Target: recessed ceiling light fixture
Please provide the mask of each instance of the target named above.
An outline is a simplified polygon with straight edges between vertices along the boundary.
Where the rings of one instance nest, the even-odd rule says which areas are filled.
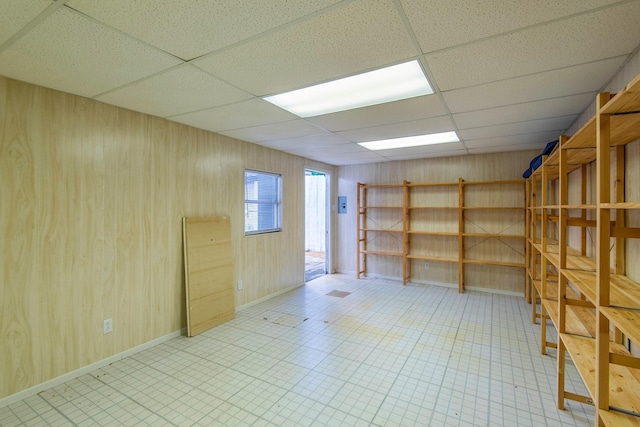
[[[458,142],[459,139],[455,131],[439,133],[389,139],[357,143],[360,145],[370,150],[381,150],[403,148],[438,144],[454,142]]]
[[[420,65],[417,60],[408,62],[348,77],[305,88],[263,98],[263,99],[288,111],[300,117],[309,117],[368,106],[434,93]]]

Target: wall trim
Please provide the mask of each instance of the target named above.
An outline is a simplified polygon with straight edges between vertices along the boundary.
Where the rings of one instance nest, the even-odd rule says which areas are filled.
[[[257,304],[268,300],[272,298],[283,294],[304,286],[306,284],[303,282],[298,284],[297,284],[278,291],[270,294],[263,297],[240,306],[236,307],[236,312],[238,312],[253,306]]]
[[[181,335],[186,334],[186,328],[181,329],[142,344],[106,358],[69,372],[26,389],[20,391],[16,393],[0,399],[0,408],[4,408],[41,392],[60,385],[66,382],[105,366],[135,354],[152,347],[170,340]]]
[[[522,292],[515,292],[511,291],[499,290],[488,288],[473,286],[469,286],[465,285],[465,290],[481,292],[501,295],[508,296],[522,297],[524,296]],[[409,282],[409,284],[420,285],[429,285],[454,289],[458,290],[458,284],[431,281],[417,280],[413,280]],[[370,274],[365,277],[373,278],[377,278],[401,282],[403,280],[399,277],[393,276],[387,276],[374,274]]]

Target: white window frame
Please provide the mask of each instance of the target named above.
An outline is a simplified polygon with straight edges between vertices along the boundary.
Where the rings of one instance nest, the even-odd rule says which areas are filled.
[[[244,212],[244,224],[245,236],[269,233],[282,232],[282,175],[277,173],[245,168],[244,174],[244,191],[245,195]],[[256,195],[252,195],[248,194],[248,189],[247,180],[248,174],[255,174],[276,179],[276,194],[273,200],[261,199]],[[256,207],[263,205],[272,206],[275,212],[275,222],[274,227],[260,229],[258,224],[253,225],[249,222],[251,217],[252,205]]]

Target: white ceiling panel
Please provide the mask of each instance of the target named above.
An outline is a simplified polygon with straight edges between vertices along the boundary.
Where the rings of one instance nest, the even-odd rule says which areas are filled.
[[[341,0],[203,1],[199,0],[0,0],[0,75],[87,97],[323,162],[340,165],[537,148],[577,125],[574,118],[588,115],[596,93],[606,87],[617,88],[638,74],[640,45],[640,0]],[[303,119],[262,100],[259,96],[269,95],[404,62],[418,58],[429,75],[436,94]],[[379,152],[368,151],[354,142],[404,137],[455,130],[463,140],[459,143]]]
[[[322,150],[335,146],[341,145],[347,145],[352,147],[363,148],[358,145],[344,139],[332,133],[326,132],[302,137],[268,141],[263,142],[260,144],[273,148],[284,149],[315,148]]]
[[[216,132],[250,127],[267,124],[295,120],[296,116],[261,99],[257,98],[253,98],[248,100],[192,113],[170,117],[170,120],[200,128]]]
[[[187,64],[185,64],[146,79],[115,90],[96,98],[101,101],[161,117],[165,117],[222,105],[250,98],[251,95],[223,82],[199,69]]]
[[[423,0],[400,0],[424,53],[427,53],[525,27],[618,2],[620,0],[540,0],[532,1],[496,0],[432,0],[427,2]]]
[[[468,150],[469,154],[475,154],[498,153],[516,151],[537,150],[541,149],[544,145],[541,147],[535,144],[520,144],[522,145],[514,144],[510,144],[503,146],[498,146],[483,148],[476,148]],[[523,173],[528,167],[528,165],[523,165]]]
[[[426,55],[427,62],[440,90],[450,90],[579,64],[627,54],[633,51],[640,39],[640,26],[637,21],[640,14],[640,0],[570,18],[553,22],[497,37]],[[473,64],[473,71],[469,71],[469,64]]]
[[[258,142],[308,136],[316,134],[322,130],[301,119],[258,126],[221,132],[221,134],[246,141],[251,142]]]
[[[185,60],[189,60],[233,44],[312,13],[338,2],[338,0],[294,0],[242,1],[147,0],[71,0],[68,5],[92,17]]]
[[[339,132],[337,134],[351,141],[360,142],[402,137],[442,132],[454,130],[453,124],[449,116],[438,117],[407,122],[403,122],[392,124]]]
[[[361,108],[313,117],[306,119],[330,131],[341,131],[381,125],[399,122],[403,122],[438,116],[446,115],[448,112],[445,106],[437,95],[432,94],[399,101],[392,102]]]
[[[401,154],[396,156],[389,156],[385,158],[392,161],[409,160],[415,160],[419,158],[434,158],[441,157],[462,156],[468,154],[466,150],[454,150],[452,151],[437,151],[425,153],[419,157],[416,155]]]
[[[344,144],[321,147],[305,146],[295,147],[285,150],[290,153],[302,156],[317,154],[337,156],[349,153],[363,153],[370,151],[354,143],[347,143],[349,144]]]
[[[465,141],[468,139],[482,139],[495,137],[556,130],[560,132],[568,127],[575,119],[577,115],[568,116],[506,124],[468,129],[460,131],[460,135]]]
[[[624,62],[625,57],[618,57],[592,63],[540,73],[472,87],[444,92],[442,94],[451,112],[458,113],[521,103],[571,95],[597,92]]]
[[[217,54],[196,60],[194,64],[256,95],[262,96],[298,88],[390,64],[414,57],[418,54],[392,1],[358,0],[319,16],[282,29]]]
[[[506,106],[457,114],[452,115],[458,129],[496,125],[514,122],[519,122],[554,117],[572,115],[576,115],[583,111],[585,107],[594,100],[595,94],[593,93],[584,94]]]
[[[17,79],[84,96],[91,97],[111,89],[179,64],[179,60],[163,52],[149,47],[142,43],[129,39],[120,33],[109,29],[66,8],[61,8],[0,54],[0,74]]]
[[[2,0],[0,16],[0,46],[26,25],[48,7],[52,4],[51,0],[33,0],[29,1],[19,0]]]
[[[333,155],[323,154],[321,153],[304,156],[310,159],[322,162],[338,165],[344,165],[365,164],[376,163],[389,160],[388,159],[370,151],[369,152],[353,153],[344,153],[337,157]]]
[[[512,145],[530,145],[536,148],[542,149],[546,143],[558,139],[560,135],[556,130],[550,131],[536,132],[524,134],[478,139],[469,139],[465,140],[465,144],[468,149],[476,149],[494,147],[506,147]]]
[[[460,142],[452,142],[452,143],[432,145],[428,145],[424,146],[403,148],[398,149],[378,150],[376,152],[385,157],[392,158],[396,158],[402,156],[409,158],[419,158],[427,155],[433,153],[446,151],[447,152],[465,150],[465,146]]]

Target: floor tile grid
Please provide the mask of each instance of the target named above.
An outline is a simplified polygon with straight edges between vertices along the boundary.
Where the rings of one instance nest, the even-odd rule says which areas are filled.
[[[378,415],[382,415],[384,409],[389,407],[389,404],[392,400],[392,391],[385,395],[385,393],[379,393],[374,390],[369,390],[368,386],[374,389],[381,387],[392,389],[394,385],[401,385],[402,371],[408,367],[415,369],[416,361],[408,362],[411,358],[415,359],[421,355],[416,351],[419,347],[417,343],[427,335],[444,339],[450,338],[451,333],[455,332],[453,336],[454,339],[458,338],[458,345],[464,344],[478,339],[473,334],[468,333],[469,330],[481,330],[484,335],[486,328],[479,325],[482,323],[478,316],[486,318],[486,308],[490,305],[485,303],[485,309],[481,310],[468,310],[468,307],[478,302],[477,300],[486,301],[486,297],[478,298],[474,298],[473,303],[469,303],[470,299],[465,300],[464,297],[455,298],[458,294],[454,294],[440,300],[439,304],[445,301],[446,313],[440,318],[431,324],[435,326],[435,334],[432,334],[431,328],[424,328],[422,332],[418,333],[414,330],[413,335],[413,349],[410,343],[405,345],[404,349],[406,352],[407,356],[401,359],[401,363],[391,364],[393,370],[387,371],[382,367],[386,365],[384,359],[380,362],[379,356],[385,354],[388,356],[392,352],[388,350],[389,343],[385,341],[377,342],[376,347],[378,351],[375,358],[371,360],[373,368],[378,370],[371,375],[363,368],[367,366],[366,362],[359,364],[358,368],[352,371],[351,375],[340,389],[340,382],[336,388],[338,396],[341,392],[344,396],[356,394],[357,391],[364,397],[357,401],[355,405],[343,405],[337,401],[332,405],[326,406],[322,409],[316,405],[322,405],[323,403],[312,399],[289,392],[280,399],[287,395],[288,402],[297,402],[296,406],[304,402],[311,407],[316,407],[317,411],[315,418],[311,421],[311,412],[306,414],[305,422],[315,423],[341,420],[339,421],[352,425],[357,425],[361,423],[362,419],[357,417],[364,417],[364,421],[373,419]],[[446,362],[445,367],[447,375],[442,375],[437,378],[435,382],[440,381],[440,395],[448,399],[447,411],[440,411],[428,413],[425,410],[424,405],[420,406],[412,404],[402,400],[396,400],[396,407],[404,407],[404,418],[393,418],[393,414],[388,420],[388,425],[400,425],[392,420],[404,420],[425,421],[429,416],[429,423],[443,423],[443,425],[469,425],[470,419],[484,418],[484,413],[498,413],[496,406],[481,398],[465,396],[461,390],[467,389],[472,382],[476,390],[486,390],[481,387],[478,389],[478,383],[487,383],[481,379],[482,375],[473,378],[469,376],[458,375],[461,361],[455,366]],[[205,426],[207,420],[211,422],[215,420],[226,423],[256,423],[256,425],[268,425],[269,422],[276,425],[283,425],[282,423],[271,420],[264,417],[262,419],[229,402],[222,403],[213,396],[209,396],[210,402],[206,403],[201,403],[190,407],[188,402],[180,402],[181,398],[175,399],[169,404],[170,408],[165,411],[167,417],[163,418],[158,417],[158,414],[150,413],[143,408],[138,407],[136,411],[135,401],[129,409],[124,404],[121,412],[113,412],[109,415],[103,410],[97,410],[93,407],[86,410],[93,415],[92,420],[103,424],[103,420],[110,420],[117,425],[124,420],[123,415],[130,414],[132,422],[140,421],[140,423],[149,422],[159,422],[172,423],[169,425],[190,425],[194,423],[198,417],[201,417],[200,423]],[[416,325],[406,325],[399,320],[395,324],[387,318],[383,318],[384,313],[393,313],[396,308],[403,305],[407,306],[408,297],[404,302],[401,297],[395,300],[391,299],[395,303],[382,304],[384,297],[375,304],[381,316],[378,324],[375,320],[367,327],[362,326],[364,331],[371,332],[371,326],[378,327],[392,327],[396,324],[401,324],[410,328],[416,328]],[[177,361],[173,361],[170,355],[170,349],[174,344],[168,344],[163,348],[154,348],[154,351],[146,355],[141,355],[137,359],[146,361],[154,365],[158,359],[163,362],[157,372],[165,374],[161,370],[172,366],[179,367],[184,365]],[[511,416],[515,416],[517,422],[525,425],[538,425],[534,422],[539,422],[541,418],[537,418],[529,411],[520,411],[507,405],[502,405],[502,411],[501,416],[507,417]],[[228,397],[228,399],[240,399],[242,391],[246,389],[245,393],[249,393],[248,389],[255,390],[261,390],[260,386],[267,388],[263,390],[277,391],[277,389],[273,389],[274,385],[267,382],[250,384],[240,381],[241,387]],[[172,383],[169,388],[174,395],[176,390],[183,396],[191,396],[195,394],[202,395],[196,392],[200,389],[196,389],[187,384],[180,386],[179,380],[172,378]],[[138,382],[146,385],[145,381],[133,374],[143,368],[134,362],[137,360],[133,360],[122,364],[121,368],[124,374],[129,375]],[[496,335],[499,337],[504,334],[506,337],[511,338],[526,335],[521,328],[519,330],[511,331],[501,331]],[[356,309],[350,309],[345,304],[344,311],[338,310],[334,311],[334,314],[341,314],[338,318],[346,315],[350,312],[357,313]],[[275,301],[271,304],[265,304],[265,309],[276,307],[280,304],[286,304],[287,298],[280,298],[281,301]],[[473,414],[466,418],[467,414],[463,410],[456,414],[455,410],[462,405],[465,409],[473,406]],[[376,300],[376,293],[385,297],[393,294],[387,289],[373,293],[372,301]],[[353,344],[354,348],[364,345],[370,341],[365,339],[360,341],[354,340]],[[379,282],[377,283],[370,283],[371,285],[391,287],[392,283]],[[295,423],[301,420],[292,415],[293,418],[288,418],[292,425],[301,425]],[[385,336],[396,338],[397,332],[389,330]],[[236,384],[240,376],[241,372],[237,372],[236,375],[230,375]],[[217,408],[205,415],[202,409],[210,410],[211,406],[206,405],[213,405]],[[451,327],[446,327],[446,323],[456,322],[457,315],[457,325],[455,328]],[[432,401],[438,389],[437,387],[432,387],[431,396]],[[520,361],[516,364],[519,371],[523,369],[522,365],[528,363]],[[196,343],[184,346],[185,354],[190,347],[195,348]],[[245,374],[247,381],[253,380],[254,382],[259,379]],[[359,281],[358,286],[353,286],[352,292],[362,287],[362,281]],[[338,284],[342,287],[349,287],[349,280]],[[443,378],[448,377],[453,378],[452,382],[445,384]],[[279,405],[273,404],[264,414],[275,409]],[[493,337],[490,345],[491,351],[495,350],[494,349]],[[437,308],[434,310],[430,310],[434,307],[427,307],[427,311],[437,312]],[[491,389],[492,383],[489,383],[489,395],[493,395]],[[3,424],[5,421],[4,412],[3,410],[1,421]],[[160,389],[157,395],[166,397]],[[80,425],[83,420],[79,418],[75,421]],[[525,304],[527,311],[524,317],[526,319],[528,315],[528,308]],[[236,402],[241,404],[246,400],[236,400]],[[492,305],[496,305],[494,300],[489,298]],[[292,386],[294,387],[301,383],[302,379]],[[228,393],[232,393],[238,386],[228,391]],[[116,405],[108,406],[107,404],[106,409],[112,408]],[[258,412],[263,412],[267,405],[266,405]],[[419,295],[425,292],[423,288],[418,294]],[[96,373],[96,377],[100,379],[100,373]],[[290,403],[279,407],[289,407]],[[259,314],[259,310],[254,310],[255,314]],[[532,398],[528,394],[525,400]],[[486,425],[482,421],[477,425]],[[417,299],[413,305],[420,303]],[[169,356],[167,361],[162,357]],[[243,316],[241,311],[237,317]],[[384,343],[384,348],[378,348]],[[493,360],[492,352],[489,358]],[[357,369],[362,370],[359,375]],[[491,363],[490,368],[489,375],[491,375]],[[222,344],[228,346],[234,344]],[[428,401],[428,397],[422,401]],[[491,312],[496,312],[492,308]],[[178,380],[178,384],[173,382]],[[134,385],[132,390],[136,390]],[[538,391],[539,395],[543,391]],[[448,411],[453,410],[453,414]],[[397,289],[392,292],[398,292]],[[368,298],[362,298],[363,301]],[[510,360],[519,360],[511,358]],[[104,371],[102,379],[104,380]],[[218,386],[221,383],[217,381]],[[256,347],[261,348],[257,344]],[[408,351],[410,347],[412,351]],[[530,360],[528,364],[532,364]],[[463,368],[460,372],[464,372]],[[153,380],[149,381],[153,384]],[[547,417],[546,421],[550,421]],[[393,371],[396,371],[395,376]],[[307,400],[300,400],[302,398]]]

